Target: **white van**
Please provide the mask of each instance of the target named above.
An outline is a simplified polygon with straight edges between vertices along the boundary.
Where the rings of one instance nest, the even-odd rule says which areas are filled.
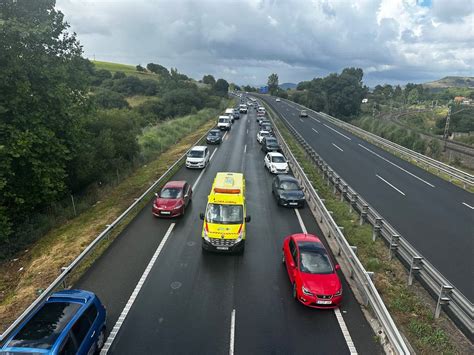
[[[228,108],[226,109],[224,114],[228,116],[229,116],[230,120],[231,118],[231,123],[234,123],[234,109],[232,108]]]
[[[187,154],[186,163],[186,167],[189,168],[205,168],[209,162],[210,158],[210,155],[209,150],[207,146],[195,146],[189,150]]]
[[[221,130],[230,130],[231,128],[231,119],[226,115],[221,115],[223,116],[219,116],[218,121],[217,127]]]

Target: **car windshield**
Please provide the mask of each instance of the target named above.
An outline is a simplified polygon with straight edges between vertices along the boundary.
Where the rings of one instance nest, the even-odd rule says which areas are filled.
[[[220,134],[220,132],[216,131],[210,131],[209,134],[209,136],[219,136]]]
[[[206,221],[210,223],[229,224],[239,224],[243,223],[243,209],[242,205],[230,205],[214,204],[210,203],[207,208],[206,215]]]
[[[286,161],[284,157],[282,156],[273,156],[271,160],[274,163],[285,163]]]
[[[270,138],[266,138],[266,144],[269,145],[277,145],[277,143],[276,139]]]
[[[195,158],[202,158],[204,155],[204,151],[200,150],[192,150],[188,153],[188,157]]]
[[[220,118],[218,122],[221,123],[227,123],[228,122],[228,118]]]
[[[45,349],[50,349],[54,344],[58,337],[77,312],[81,305],[76,303],[62,302],[51,302],[44,305],[27,323],[14,337],[7,345],[11,347],[23,347]]]
[[[166,188],[162,189],[160,194],[160,198],[167,199],[176,199],[181,197],[182,193],[182,189],[180,188],[176,188],[170,187],[172,188]]]
[[[300,250],[300,271],[307,273],[316,274],[328,274],[333,272],[332,266],[328,256],[324,249],[316,248],[312,250]]]
[[[300,190],[299,186],[296,182],[292,181],[282,181],[280,184],[280,189],[287,191],[291,191]]]

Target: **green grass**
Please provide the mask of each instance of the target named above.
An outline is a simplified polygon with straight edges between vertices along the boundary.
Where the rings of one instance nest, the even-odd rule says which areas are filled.
[[[416,351],[423,354],[431,354],[438,353],[447,354],[462,353],[462,348],[441,325],[441,321],[433,318],[432,311],[420,297],[406,284],[407,272],[403,265],[397,260],[390,260],[388,250],[383,241],[379,239],[372,241],[372,227],[367,224],[359,226],[359,216],[354,212],[350,212],[347,203],[341,202],[339,198],[333,194],[332,188],[328,187],[317,167],[281,121],[276,119],[276,125],[296,158],[320,196],[325,202],[326,208],[332,212],[336,223],[344,228],[344,234],[350,244],[358,247],[358,256],[367,271],[375,272],[375,284],[388,309],[398,326],[405,334]]]
[[[160,76],[157,74],[146,72],[140,72],[136,71],[136,67],[133,65],[131,65],[116,63],[100,61],[91,61],[98,71],[102,69],[110,71],[113,73],[119,71],[123,72],[127,75],[133,75],[138,77],[141,79],[148,79],[159,80]]]

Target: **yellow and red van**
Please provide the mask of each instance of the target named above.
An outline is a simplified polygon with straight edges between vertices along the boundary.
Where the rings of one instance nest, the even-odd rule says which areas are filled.
[[[202,234],[202,247],[204,250],[228,252],[237,252],[242,253],[245,247],[246,231],[246,223],[250,222],[250,216],[246,216],[245,189],[245,182],[244,175],[240,173],[226,172],[220,172],[216,174],[208,200],[205,215],[203,212],[200,216],[203,221]]]

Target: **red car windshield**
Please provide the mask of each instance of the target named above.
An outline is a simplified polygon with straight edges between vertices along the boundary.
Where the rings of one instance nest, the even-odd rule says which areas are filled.
[[[167,199],[176,199],[181,197],[182,193],[182,189],[180,188],[163,188],[160,194],[160,198]]]
[[[305,273],[318,274],[328,274],[333,272],[333,269],[331,263],[327,254],[324,250],[320,249],[319,251],[311,250],[304,250],[300,251],[300,271]]]

